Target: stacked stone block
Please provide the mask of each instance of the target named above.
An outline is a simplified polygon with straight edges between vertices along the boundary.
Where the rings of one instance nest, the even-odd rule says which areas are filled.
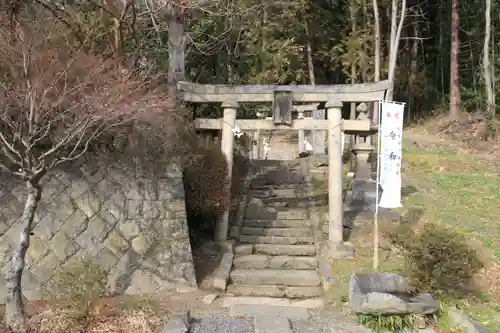
[[[52,172],[43,179],[42,198],[36,211],[35,226],[27,256],[27,265],[23,279],[23,290],[27,299],[38,299],[44,296],[52,278],[60,271],[66,269],[84,257],[89,257],[107,271],[110,293],[154,293],[162,289],[180,287],[196,287],[196,282],[187,225],[181,170],[173,163],[160,175],[147,175],[138,168],[125,163],[116,162],[110,165],[88,163],[78,167],[74,166]],[[0,182],[0,300],[4,295],[4,279],[9,253],[19,240],[19,234],[23,227],[19,220],[24,204],[24,185],[11,178],[3,177]]]

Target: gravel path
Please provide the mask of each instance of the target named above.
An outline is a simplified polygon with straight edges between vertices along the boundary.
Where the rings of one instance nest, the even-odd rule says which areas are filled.
[[[312,316],[309,320],[305,321],[304,320],[298,321],[291,321],[293,330],[294,333],[371,333],[371,331],[352,322],[349,318],[338,315],[334,316],[328,313],[321,313]]]
[[[190,333],[254,333],[255,329],[254,328],[253,318],[249,319],[234,319],[227,315],[223,314],[214,315],[195,319],[193,323],[190,328]]]
[[[332,333],[328,326],[328,322],[324,321],[313,318],[311,320],[307,321],[291,321],[292,327],[294,333]]]
[[[190,328],[190,333],[255,333],[254,318],[233,318],[228,315],[220,313],[216,314],[204,314],[196,319],[195,318]],[[337,318],[324,314],[316,314],[308,320],[292,320],[291,325],[294,333],[370,333],[371,331],[356,325],[346,318]]]

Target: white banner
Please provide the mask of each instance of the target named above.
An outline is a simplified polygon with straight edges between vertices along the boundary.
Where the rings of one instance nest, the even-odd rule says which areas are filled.
[[[385,208],[393,208],[402,207],[401,202],[401,172],[402,150],[403,129],[404,111],[405,105],[401,103],[387,102],[380,102],[381,109],[379,133],[379,158],[380,168],[379,183],[383,190],[382,196],[380,201],[379,206]]]

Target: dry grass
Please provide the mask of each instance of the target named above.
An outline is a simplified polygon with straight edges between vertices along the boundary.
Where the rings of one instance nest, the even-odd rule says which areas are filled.
[[[27,312],[30,317],[29,322],[29,333],[36,333],[148,333],[159,332],[162,326],[168,318],[169,311],[161,307],[157,302],[145,297],[137,296],[120,296],[122,297],[104,298],[100,300],[91,313],[85,316],[77,315],[73,312],[52,308],[45,302],[26,302]],[[11,333],[2,324],[2,317],[0,314],[0,333]]]
[[[33,333],[80,333],[84,332],[89,333],[128,333],[132,332],[139,333],[152,333],[158,330],[155,324],[156,319],[149,314],[141,311],[137,312],[112,316],[100,315],[96,314],[88,318],[82,318],[74,317],[68,314],[62,313],[44,313],[40,321],[32,323]]]

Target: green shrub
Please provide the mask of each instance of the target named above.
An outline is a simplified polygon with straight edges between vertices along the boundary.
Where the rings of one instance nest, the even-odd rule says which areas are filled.
[[[400,228],[393,232],[390,237],[394,244],[401,249],[406,261],[406,269],[411,285],[419,291],[431,292],[442,296],[459,296],[470,290],[472,278],[483,266],[475,250],[468,245],[464,236],[444,227],[428,222],[417,234],[409,227]]]
[[[50,282],[49,288],[51,292],[49,298],[49,302],[52,307],[65,310],[75,316],[80,317],[88,317],[92,312],[100,299],[105,296],[106,288],[107,274],[104,269],[89,258],[83,258],[66,269],[59,272]]]

